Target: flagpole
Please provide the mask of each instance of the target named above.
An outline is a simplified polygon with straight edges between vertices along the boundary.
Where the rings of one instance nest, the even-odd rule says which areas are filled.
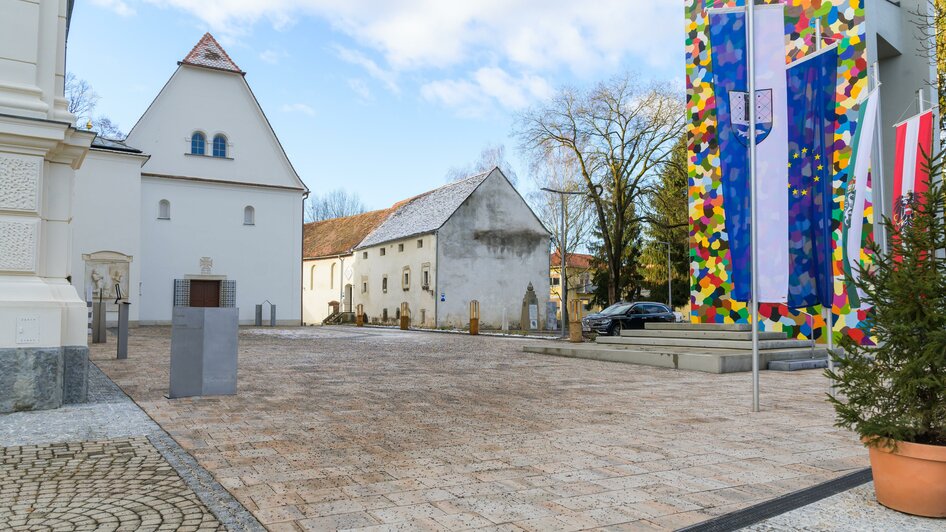
[[[877,129],[877,158],[879,167],[877,171],[879,187],[880,205],[880,218],[879,222],[880,234],[882,238],[882,252],[886,255],[888,252],[888,236],[886,232],[886,228],[882,222],[883,218],[889,207],[886,200],[885,183],[885,168],[883,154],[884,149],[882,127]],[[874,90],[878,89],[881,85],[879,66],[879,62],[875,62],[872,69],[874,76]],[[882,102],[878,100],[878,115],[882,117],[882,111],[880,106]]]
[[[828,267],[828,277],[830,280],[830,290],[831,290],[828,307],[821,310],[826,313],[825,317],[827,333],[828,357],[828,368],[833,371],[834,365],[831,355],[833,348],[833,307],[834,285],[833,260],[833,230],[829,247],[830,251],[827,263]],[[815,26],[814,44],[816,52],[822,50],[821,25],[821,19],[818,18],[814,20]],[[833,197],[833,179],[831,183]]]
[[[758,324],[759,318],[758,293],[758,263],[757,256],[758,246],[757,207],[756,151],[756,104],[754,70],[754,6],[755,0],[747,0],[747,10],[746,34],[748,89],[747,105],[749,112],[749,147],[750,205],[751,292],[752,370],[752,386],[753,390],[752,411],[757,413],[760,409],[759,400],[759,365]]]

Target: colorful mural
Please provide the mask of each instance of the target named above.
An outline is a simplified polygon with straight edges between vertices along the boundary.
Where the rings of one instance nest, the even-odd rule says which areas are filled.
[[[691,321],[706,323],[748,323],[750,311],[746,303],[731,299],[730,259],[723,204],[719,154],[716,137],[716,108],[714,94],[707,8],[744,7],[744,0],[685,0],[686,25],[689,201],[691,276]],[[833,236],[835,244],[833,258],[835,280],[833,304],[834,330],[860,341],[868,341],[858,326],[866,319],[866,311],[851,309],[842,281],[840,227],[851,152],[850,144],[857,115],[857,104],[866,93],[868,86],[863,2],[855,0],[769,0],[761,3],[781,3],[785,5],[785,36],[786,64],[815,51],[815,20],[821,20],[822,43],[837,43],[839,48],[837,99],[838,105],[833,162],[834,176]],[[821,315],[821,307],[790,309],[784,305],[762,304],[759,309],[766,331],[786,331],[790,337],[825,339],[825,321]],[[865,235],[872,235],[872,205],[865,207]],[[862,253],[862,259],[866,264],[871,259]]]

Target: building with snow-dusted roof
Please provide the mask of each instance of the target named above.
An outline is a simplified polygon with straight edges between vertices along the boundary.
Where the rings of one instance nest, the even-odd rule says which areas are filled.
[[[241,324],[253,324],[256,305],[268,301],[277,306],[277,323],[297,326],[301,321],[302,204],[308,190],[295,171],[240,68],[208,32],[193,47],[123,141],[96,138],[84,166],[77,172],[71,264],[72,282],[83,295],[91,291],[114,303],[118,284],[123,298],[130,303],[130,321],[141,324],[170,323],[174,305],[239,307]],[[108,320],[115,320],[117,306],[110,302]]]
[[[305,322],[318,323],[335,312],[352,312],[361,304],[369,322],[392,323],[399,319],[402,302],[409,306],[411,325],[430,327],[462,327],[468,324],[470,300],[480,301],[480,322],[482,328],[529,328],[529,324],[520,324],[522,299],[530,283],[539,297],[539,313],[544,314],[549,292],[549,233],[499,168],[442,186],[396,204],[389,209],[309,224],[304,228],[304,274],[310,276],[303,295]]]

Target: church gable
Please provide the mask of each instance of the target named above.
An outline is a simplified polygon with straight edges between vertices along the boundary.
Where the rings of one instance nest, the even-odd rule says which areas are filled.
[[[239,68],[214,39],[208,33],[179,64],[178,68],[128,135],[127,141],[152,156],[141,172],[148,174],[243,183],[303,190],[307,189],[293,168],[269,122]]]

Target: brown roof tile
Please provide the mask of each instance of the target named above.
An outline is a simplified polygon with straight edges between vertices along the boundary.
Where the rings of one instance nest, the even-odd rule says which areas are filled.
[[[201,39],[180,63],[207,67],[239,73],[243,74],[240,69],[219,44],[210,33],[205,33]]]
[[[583,268],[587,269],[592,267],[593,255],[574,253],[567,253],[567,267],[572,268]],[[550,255],[550,266],[554,268],[560,267],[561,261],[561,256],[557,250]]]
[[[386,220],[394,209],[390,208],[365,213],[352,216],[331,219],[305,224],[303,229],[303,257],[306,259],[346,254],[350,253],[368,234]]]

